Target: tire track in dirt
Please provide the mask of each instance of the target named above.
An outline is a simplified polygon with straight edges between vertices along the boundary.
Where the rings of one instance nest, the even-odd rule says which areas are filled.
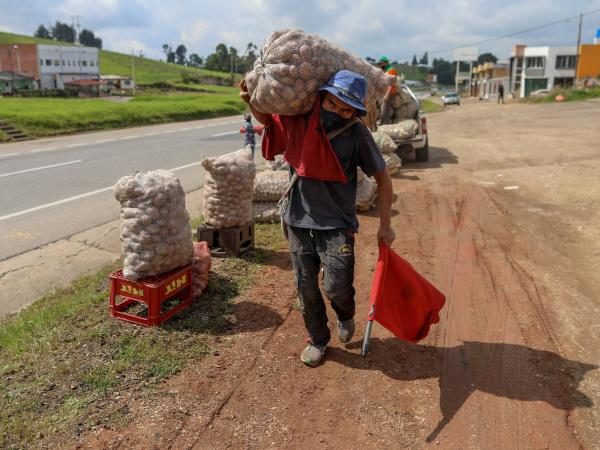
[[[569,384],[569,377],[561,376],[560,369],[565,365],[556,353],[559,349],[543,304],[541,288],[512,258],[509,251],[510,234],[502,218],[502,212],[496,209],[483,188],[463,186],[454,192],[446,189],[435,192],[435,220],[438,239],[438,268],[448,300],[445,318],[440,326],[444,348],[440,379],[442,419],[428,441],[435,439],[438,431],[445,448],[543,448],[550,445],[559,448],[577,448],[581,447],[568,423],[568,412],[575,406],[563,384]],[[445,386],[453,386],[445,399]],[[543,389],[551,389],[551,396],[545,395]],[[461,187],[461,183],[454,179],[453,186]]]

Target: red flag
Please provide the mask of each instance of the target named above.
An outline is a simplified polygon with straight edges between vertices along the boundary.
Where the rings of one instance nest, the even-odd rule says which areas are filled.
[[[412,342],[416,342],[426,337],[432,324],[439,322],[438,312],[445,305],[445,296],[423,277],[406,261],[381,242],[379,249],[379,256],[373,279],[370,296],[370,307],[368,320],[376,320],[400,339]]]

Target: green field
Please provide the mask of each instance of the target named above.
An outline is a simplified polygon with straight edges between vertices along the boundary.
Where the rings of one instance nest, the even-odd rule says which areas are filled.
[[[185,73],[205,83],[230,83],[231,78],[229,73],[212,71],[171,64],[146,58],[133,57],[133,64],[136,84],[169,83],[179,83],[183,81],[182,75]],[[100,70],[102,75],[113,75],[132,76],[132,56],[105,50],[100,50]],[[43,44],[68,45],[72,44],[8,33],[0,32],[0,44],[37,43]]]
[[[430,113],[437,112],[443,110],[443,106],[439,103],[431,100],[423,99],[420,101],[421,105],[421,110],[426,113]]]
[[[36,137],[58,135],[78,132],[127,127],[170,122],[201,119],[242,113],[247,106],[241,101],[236,88],[227,88],[230,92],[212,93],[157,95],[149,95],[137,96],[127,103],[119,103],[104,99],[22,98],[0,98],[0,120],[5,120],[30,135]]]

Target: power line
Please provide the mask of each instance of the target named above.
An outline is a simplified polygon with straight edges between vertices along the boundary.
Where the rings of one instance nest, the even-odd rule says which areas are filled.
[[[474,46],[486,43],[504,39],[518,35],[545,28],[575,19],[600,12],[600,9],[596,9],[588,12],[565,18],[552,22],[515,32],[500,36],[470,43],[454,47],[429,51],[428,54],[440,53],[444,53],[459,49],[466,47]],[[410,58],[410,55],[405,57],[397,58],[398,61]]]

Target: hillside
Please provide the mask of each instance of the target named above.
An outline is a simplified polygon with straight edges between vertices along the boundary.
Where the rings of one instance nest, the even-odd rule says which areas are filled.
[[[404,73],[405,79],[409,80],[420,81],[424,81],[426,76],[426,69],[406,64],[393,64],[393,66],[396,70],[399,75]]]
[[[225,83],[230,80],[230,73],[219,72],[187,67],[163,62],[147,58],[133,57],[136,83],[141,84],[146,84],[162,82],[177,83],[182,82],[182,74],[186,73],[198,79],[201,83],[214,84]],[[132,63],[133,56],[105,50],[100,50],[100,69],[102,75],[120,75],[127,76],[131,75]],[[36,43],[47,44],[74,45],[72,44],[10,33],[0,32],[0,44]]]

